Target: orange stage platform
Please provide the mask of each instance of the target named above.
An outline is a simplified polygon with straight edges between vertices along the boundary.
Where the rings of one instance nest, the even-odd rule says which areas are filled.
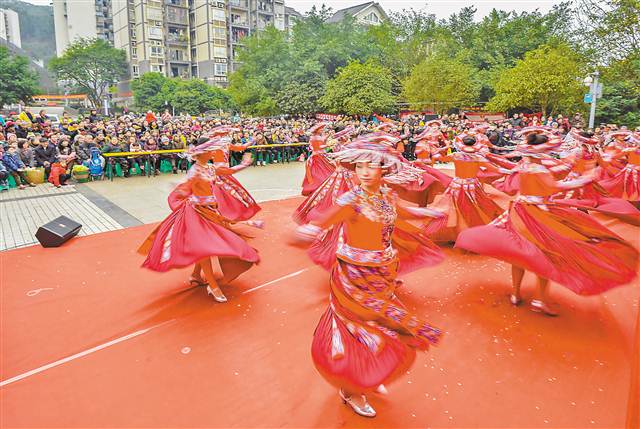
[[[552,319],[509,304],[510,269],[507,265],[487,258],[447,251],[449,258],[439,266],[408,275],[398,295],[410,307],[447,332],[440,346],[420,355],[410,373],[388,388],[390,395],[370,398],[379,415],[371,421],[357,416],[339,402],[337,392],[316,373],[310,358],[310,343],[316,323],[328,302],[328,274],[310,263],[303,251],[287,246],[283,240],[294,228],[289,216],[300,199],[266,203],[261,217],[268,225],[253,242],[263,255],[261,264],[224,289],[231,302],[217,305],[201,288],[188,288],[189,269],[158,274],[139,268],[143,258],[134,252],[153,225],[75,239],[58,249],[46,249],[36,246],[2,253],[1,304],[2,337],[0,402],[2,427],[557,427],[623,427],[628,408],[632,352],[637,340],[634,328],[638,310],[638,282],[596,297],[579,297],[554,284],[551,291],[562,316]],[[638,228],[614,223],[613,229],[638,242]],[[533,291],[534,276],[526,275],[524,293],[528,299]]]

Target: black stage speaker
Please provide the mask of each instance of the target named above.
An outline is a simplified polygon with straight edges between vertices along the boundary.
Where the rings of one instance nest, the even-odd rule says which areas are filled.
[[[82,225],[64,216],[61,216],[57,218],[39,228],[35,235],[42,246],[46,248],[51,247],[58,247],[73,237],[77,235],[80,230]]]

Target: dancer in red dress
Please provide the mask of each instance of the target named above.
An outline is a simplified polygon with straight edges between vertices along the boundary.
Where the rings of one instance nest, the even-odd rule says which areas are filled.
[[[454,163],[456,175],[450,183],[444,193],[436,197],[431,207],[447,214],[447,223],[444,227],[432,232],[431,237],[434,241],[445,242],[454,242],[461,231],[467,228],[486,224],[492,221],[505,211],[484,191],[482,183],[477,179],[482,166],[486,171],[507,174],[509,170],[500,169],[489,162],[480,152],[485,146],[472,137],[465,134],[458,135],[454,143],[457,151],[448,156],[441,157],[443,161]]]
[[[382,174],[395,172],[402,164],[390,147],[376,143],[355,142],[346,146],[344,150],[333,156],[337,162],[354,164],[360,185],[338,198],[337,205],[320,221],[299,227],[298,234],[305,241],[324,240],[323,230],[334,225],[341,225],[337,249],[332,255],[333,265],[330,277],[330,305],[317,326],[312,345],[312,355],[316,368],[325,379],[338,388],[341,399],[360,415],[372,418],[377,414],[364,395],[374,391],[385,392],[384,384],[403,374],[415,359],[416,349],[425,350],[440,339],[441,332],[407,311],[395,295],[397,273],[433,265],[441,261],[443,256],[440,250],[428,240],[420,229],[408,223],[405,219],[421,219],[442,215],[427,209],[409,209],[398,205],[395,193],[382,185]]]
[[[619,161],[626,159],[626,165],[614,176],[608,179],[601,181],[601,185],[608,191],[611,196],[622,198],[633,203],[640,208],[640,133],[629,134],[624,141],[627,146],[612,158]]]
[[[640,211],[629,202],[621,198],[611,197],[606,189],[596,181],[603,176],[603,168],[597,165],[597,151],[596,146],[598,142],[586,133],[582,132],[575,132],[571,138],[576,147],[568,150],[566,138],[563,145],[568,152],[562,157],[563,161],[572,165],[572,171],[562,180],[567,181],[573,180],[587,174],[597,179],[581,188],[563,191],[551,197],[556,203],[588,210],[596,211],[622,220],[635,225],[640,225]]]
[[[199,285],[206,285],[208,294],[212,295],[217,302],[228,301],[218,285],[230,282],[259,261],[258,251],[248,245],[243,235],[235,230],[234,222],[224,217],[219,210],[216,196],[215,185],[217,176],[233,174],[236,170],[225,167],[215,167],[208,162],[216,156],[216,151],[223,151],[229,140],[224,137],[206,141],[189,150],[189,155],[196,161],[189,171],[186,183],[179,186],[184,192],[183,198],[174,198],[175,206],[171,214],[155,228],[138,250],[147,257],[142,266],[160,272],[194,265],[191,281]],[[246,154],[241,166],[251,165],[251,154]],[[261,223],[252,221],[251,225],[261,227]],[[205,279],[200,275],[203,270]]]
[[[216,175],[213,190],[218,206],[219,212],[227,219],[233,221],[244,221],[252,218],[262,209],[250,194],[233,175],[247,167],[247,165],[242,164],[229,168],[229,157],[230,151],[242,152],[247,149],[250,145],[232,145],[227,138],[220,140],[219,148],[214,151],[212,160],[214,167],[220,171],[227,171],[232,173]],[[169,203],[172,210],[179,205],[182,200],[190,195],[191,188],[187,182],[175,188],[169,197]],[[225,126],[220,126],[209,131],[203,139],[217,139],[228,136],[233,133],[241,130]]]
[[[520,193],[507,212],[488,225],[471,228],[460,233],[456,242],[456,247],[480,254],[494,257],[512,264],[513,293],[510,300],[515,306],[521,303],[520,288],[525,271],[530,271],[537,275],[539,298],[531,302],[532,310],[551,315],[558,315],[548,304],[548,284],[550,280],[560,284],[580,295],[595,295],[629,282],[636,276],[638,253],[633,246],[602,225],[589,215],[575,209],[559,206],[548,199],[559,191],[582,187],[592,179],[582,177],[572,181],[557,182],[550,171],[541,163],[545,152],[559,146],[559,142],[549,145],[547,135],[531,134],[527,137],[527,144],[520,144],[517,150],[525,158],[520,173]]]
[[[302,187],[302,195],[307,196],[312,194],[332,173],[336,167],[328,159],[324,150],[325,146],[326,136],[322,135],[324,128],[328,126],[328,122],[322,122],[317,124],[308,131],[312,134],[309,141],[312,152],[305,164],[306,171]]]

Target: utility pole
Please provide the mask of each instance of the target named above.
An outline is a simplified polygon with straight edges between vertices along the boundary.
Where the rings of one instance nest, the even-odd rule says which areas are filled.
[[[588,127],[593,130],[595,123],[595,117],[596,111],[597,99],[602,96],[602,86],[599,82],[599,73],[600,72],[596,71],[591,75],[584,79],[584,84],[590,87],[590,104],[591,102],[590,110],[589,123]]]

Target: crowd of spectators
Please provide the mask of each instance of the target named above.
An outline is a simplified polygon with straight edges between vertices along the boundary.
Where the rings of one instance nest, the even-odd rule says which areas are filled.
[[[175,174],[188,168],[189,163],[182,152],[197,142],[198,138],[212,128],[226,124],[233,124],[241,130],[231,135],[233,145],[247,146],[247,150],[254,152],[254,165],[261,166],[273,163],[303,161],[308,154],[308,139],[307,130],[318,121],[313,118],[200,118],[185,116],[174,117],[169,113],[124,114],[113,117],[102,117],[95,109],[83,118],[73,119],[66,113],[55,123],[41,110],[36,116],[26,108],[19,114],[0,116],[0,188],[7,189],[7,181],[10,176],[20,190],[35,184],[29,180],[28,169],[41,168],[50,183],[59,187],[68,183],[76,166],[92,167],[92,177],[104,177],[105,173],[112,177],[118,169],[126,178],[131,174],[157,175],[162,171]],[[586,123],[579,113],[572,117],[514,114],[511,118],[496,122],[489,122],[488,137],[496,146],[509,145],[518,129],[533,125],[545,125],[556,130],[560,134],[566,134],[572,126],[583,128]],[[412,159],[415,142],[412,137],[420,133],[431,116],[415,115],[396,120],[404,139],[401,148],[408,159]],[[373,131],[384,118],[374,116],[370,117],[339,117],[331,119],[336,130],[352,126],[356,134]],[[449,140],[474,124],[457,115],[445,115],[437,118],[442,122],[441,131]],[[232,152],[230,161],[232,165],[241,161],[242,152]],[[148,155],[141,152],[157,150],[175,150],[179,152]],[[612,126],[604,125],[595,130],[595,134],[609,132]],[[125,155],[104,157],[105,153],[128,153]]]

